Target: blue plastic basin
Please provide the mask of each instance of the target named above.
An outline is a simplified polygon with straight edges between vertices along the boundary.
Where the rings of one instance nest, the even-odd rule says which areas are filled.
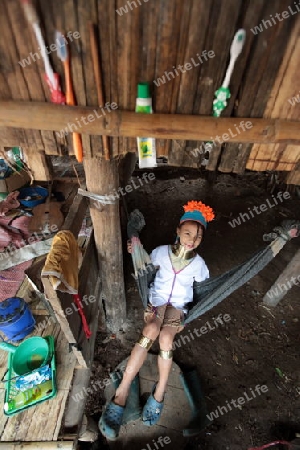
[[[20,193],[18,199],[21,205],[26,206],[24,207],[32,208],[42,203],[44,203],[48,195],[48,191],[46,188],[40,187],[30,187],[28,188],[24,188],[20,189]],[[31,198],[30,200],[24,200],[28,197],[32,197]]]

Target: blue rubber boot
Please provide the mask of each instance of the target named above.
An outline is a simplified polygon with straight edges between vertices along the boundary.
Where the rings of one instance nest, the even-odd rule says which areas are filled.
[[[100,430],[103,435],[109,440],[114,440],[118,437],[123,418],[124,411],[124,407],[117,405],[112,401],[106,405],[98,424]]]
[[[180,379],[189,402],[192,412],[192,418],[187,427],[183,431],[183,436],[188,437],[195,436],[197,435],[212,422],[207,416],[207,411],[204,397],[201,389],[200,380],[198,374],[196,370],[189,371],[191,372],[180,373]]]

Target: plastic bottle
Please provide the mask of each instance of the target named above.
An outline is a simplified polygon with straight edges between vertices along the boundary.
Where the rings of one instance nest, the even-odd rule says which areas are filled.
[[[21,155],[21,151],[19,147],[13,147],[7,152],[7,156],[15,170],[17,171],[21,171],[23,167],[23,165]]]
[[[152,168],[157,166],[156,159],[156,150],[155,139],[150,137],[138,137],[137,141],[139,160],[139,168]],[[152,99],[150,95],[150,90],[149,83],[142,83],[138,84],[136,104],[136,113],[153,114],[152,103]]]
[[[19,147],[12,147],[12,151],[14,156],[14,160],[16,165],[16,169],[17,171],[21,171],[23,167],[23,165],[21,155],[22,155],[21,151]]]
[[[25,391],[20,392],[14,397],[10,400],[4,404],[4,411],[8,412],[14,410],[18,408],[26,405],[45,396],[45,395],[53,390],[52,380],[48,381],[36,386]]]

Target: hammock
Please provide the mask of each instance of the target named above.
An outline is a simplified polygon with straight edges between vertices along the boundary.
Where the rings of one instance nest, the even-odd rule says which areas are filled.
[[[279,226],[274,228],[273,232],[263,236],[263,241],[272,241],[268,246],[258,251],[245,262],[218,276],[206,280],[202,282],[194,282],[193,289],[193,301],[187,305],[188,311],[185,317],[184,323],[189,323],[214,307],[240,287],[262,270],[279,252],[288,241],[300,234],[300,222],[295,220],[286,220]],[[132,258],[135,272],[134,275],[144,307],[147,307],[149,286],[154,279],[157,270],[151,262],[150,258],[144,249],[139,238],[139,233],[145,224],[144,218],[142,214],[139,210],[135,210],[130,214],[127,229],[128,236],[132,244]]]

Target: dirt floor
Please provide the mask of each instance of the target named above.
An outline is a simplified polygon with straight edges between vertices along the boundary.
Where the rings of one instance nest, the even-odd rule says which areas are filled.
[[[219,413],[219,417],[195,438],[186,439],[185,449],[230,450],[247,450],[281,438],[292,440],[295,432],[300,432],[299,416],[300,406],[299,339],[299,286],[294,286],[276,308],[265,307],[261,300],[300,246],[300,237],[288,243],[282,251],[262,272],[220,304],[187,326],[182,335],[188,335],[208,323],[213,325],[216,317],[230,315],[229,321],[177,348],[174,353],[174,360],[183,370],[188,367],[196,367],[199,373],[208,411],[210,413],[247,394],[248,398],[243,406],[227,408],[228,412]],[[211,276],[217,275],[244,261],[257,250],[267,245],[262,239],[263,234],[269,232],[284,219],[300,218],[300,197],[298,188],[291,188],[290,197],[275,205],[274,199],[280,191],[285,192],[286,186],[271,183],[270,174],[249,172],[243,176],[219,175],[207,180],[197,171],[173,170],[165,172],[155,171],[155,180],[142,186],[126,196],[128,211],[138,208],[144,214],[147,225],[140,237],[148,252],[157,246],[174,242],[176,226],[183,212],[182,205],[190,199],[200,200],[212,206],[216,212],[216,218],[209,226],[199,252],[209,267]],[[106,379],[118,363],[128,356],[143,327],[143,310],[132,273],[131,257],[125,253],[124,261],[128,310],[128,318],[125,331],[115,339],[103,330],[98,334],[91,382]],[[87,399],[86,412],[98,421],[104,404],[103,390]],[[241,214],[266,203],[267,198],[272,206],[260,214],[254,213],[234,227],[228,223]],[[265,392],[254,397],[252,393],[257,385],[266,386]],[[106,448],[105,441],[101,438],[93,446],[93,450]],[[175,442],[165,446],[170,450],[178,448]],[[158,352],[157,344],[152,347],[153,354]],[[142,171],[134,174],[141,177]]]

